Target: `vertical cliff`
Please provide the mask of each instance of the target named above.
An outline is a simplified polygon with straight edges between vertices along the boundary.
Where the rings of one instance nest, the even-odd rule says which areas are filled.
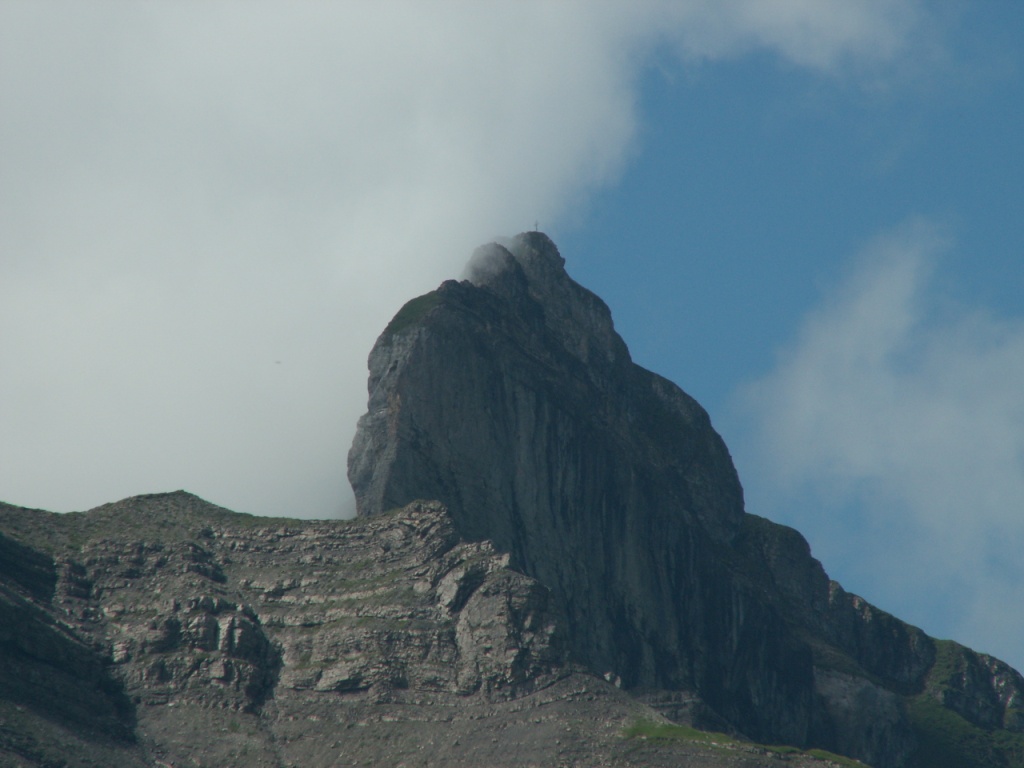
[[[535,231],[477,249],[461,282],[451,281],[405,305],[379,338],[369,358],[369,404],[348,458],[360,516],[372,516],[422,497],[446,503],[462,536],[489,541],[510,556],[510,564],[547,586],[567,619],[568,644],[576,660],[639,695],[658,698],[658,691],[689,691],[703,701],[705,718],[759,740],[830,747],[880,767],[913,765],[930,733],[911,704],[921,700],[953,702],[979,727],[985,717],[948,685],[929,698],[929,673],[937,666],[935,641],[832,583],[797,532],[745,513],[741,486],[726,447],[700,405],[671,382],[634,364],[602,300],[570,279],[555,245]],[[989,674],[978,700],[992,701],[998,682]],[[1019,696],[1023,682],[1017,674],[1012,685]]]
[[[697,689],[712,708],[752,736],[802,742],[808,738],[812,714],[812,663],[808,648],[785,633],[780,615],[761,595],[761,587],[733,564],[729,555],[744,523],[742,491],[727,450],[701,406],[672,383],[633,364],[603,301],[568,278],[554,244],[542,234],[530,232],[504,245],[486,245],[473,256],[466,281],[444,283],[436,292],[410,302],[380,337],[370,359],[370,403],[350,455],[350,475],[361,514],[371,515],[422,497],[443,500],[466,537],[491,540],[511,556],[511,564],[553,589],[568,617],[572,649],[581,661],[632,689]]]
[[[361,421],[348,463],[362,517],[329,521],[257,518],[227,511],[184,492],[140,496],[67,516],[0,504],[0,765],[71,768],[200,764],[217,768],[344,765],[459,766],[583,765],[646,768],[854,764],[819,747],[879,768],[1024,768],[1024,677],[997,659],[930,637],[831,582],[799,532],[745,512],[740,484],[727,451],[700,406],[671,383],[633,364],[603,302],[568,278],[554,244],[534,232],[479,249],[463,282],[450,282],[404,306],[378,340],[370,358],[370,410]],[[812,748],[768,747],[748,740]]]

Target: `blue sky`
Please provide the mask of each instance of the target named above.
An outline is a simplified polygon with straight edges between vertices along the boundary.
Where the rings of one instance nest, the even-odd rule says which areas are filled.
[[[765,52],[697,66],[662,60],[645,72],[640,85],[640,149],[616,185],[595,195],[580,225],[558,238],[578,279],[607,300],[637,362],[671,378],[706,405],[738,464],[750,511],[798,527],[833,577],[909,621],[1021,663],[1024,524],[1024,298],[1024,61],[1017,42],[1024,36],[1024,6],[980,3],[945,19],[931,65],[866,82],[855,75],[814,72]],[[912,315],[873,330],[852,306],[876,320],[899,311]],[[820,346],[848,344],[842,363],[829,357]],[[909,273],[902,291],[884,293]]]
[[[637,362],[674,380],[706,406],[737,461],[751,511],[799,528],[834,579],[905,619],[1023,666],[1024,539],[1024,216],[1024,4],[902,0],[783,0],[348,4],[97,2],[75,5],[12,1],[0,5],[0,491],[4,501],[61,511],[84,509],[134,494],[185,488],[234,510],[308,517],[334,517],[352,508],[343,469],[356,418],[365,406],[365,357],[376,336],[403,301],[459,274],[473,246],[538,224],[558,242],[571,275],[605,299]]]

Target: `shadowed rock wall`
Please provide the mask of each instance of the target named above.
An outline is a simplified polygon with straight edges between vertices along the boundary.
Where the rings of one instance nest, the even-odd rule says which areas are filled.
[[[813,674],[810,650],[787,633],[776,609],[760,596],[761,588],[733,565],[731,551],[744,519],[742,492],[727,450],[700,405],[670,382],[633,364],[604,303],[568,278],[556,249],[546,237],[534,233],[477,251],[466,282],[448,282],[422,304],[422,314],[384,332],[370,357],[370,404],[350,454],[350,474],[361,515],[371,515],[420,497],[438,498],[448,506],[463,536],[489,540],[511,555],[511,564],[550,587],[567,615],[571,647],[579,660],[633,688],[698,688],[711,706],[753,736],[804,743],[811,728]]]
[[[378,340],[369,358],[369,403],[349,455],[349,473],[361,516],[373,516],[417,498],[437,498],[448,506],[461,536],[491,540],[515,567],[547,586],[567,619],[568,642],[575,659],[633,691],[693,691],[713,710],[708,719],[758,739],[829,747],[882,767],[912,765],[920,740],[930,738],[907,703],[929,695],[982,728],[989,722],[1017,723],[1016,709],[994,693],[1006,673],[980,672],[978,693],[966,696],[951,682],[930,693],[928,674],[937,665],[935,641],[831,582],[798,532],[744,512],[742,492],[731,458],[703,409],[674,384],[632,363],[604,302],[569,278],[557,249],[545,235],[533,232],[477,249],[462,282],[451,281],[404,306]],[[966,659],[964,675],[989,668]],[[1024,692],[1024,681],[1014,672],[1012,690]]]

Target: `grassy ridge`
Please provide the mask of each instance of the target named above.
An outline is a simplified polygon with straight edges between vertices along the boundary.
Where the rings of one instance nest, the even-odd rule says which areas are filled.
[[[408,301],[389,322],[382,335],[385,338],[389,338],[417,322],[432,309],[441,302],[441,297],[436,290]]]
[[[819,749],[805,750],[786,745],[766,745],[747,742],[722,733],[703,731],[687,726],[642,719],[636,721],[624,731],[624,737],[631,739],[640,738],[668,742],[696,742],[725,749],[756,749],[781,756],[798,756],[810,758],[850,768],[864,768],[864,764],[850,758]]]
[[[928,676],[924,692],[907,700],[908,713],[917,736],[919,745],[917,760],[917,768],[1024,768],[1024,734],[999,728],[987,729],[974,725],[940,703],[944,695],[951,687],[951,683],[962,673],[963,653],[969,651],[951,640],[936,641],[936,660]]]
[[[1024,735],[1000,729],[989,731],[973,725],[926,694],[910,699],[908,711],[920,743],[916,764],[921,768],[1019,768],[1024,765]]]

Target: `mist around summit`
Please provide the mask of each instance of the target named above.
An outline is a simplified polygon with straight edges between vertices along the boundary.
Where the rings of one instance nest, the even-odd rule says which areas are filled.
[[[1020,188],[1011,150],[995,163],[978,148],[1004,146],[978,125],[1018,126],[1015,92],[1002,96],[1016,65],[1013,13],[982,29],[976,19],[999,16],[998,3],[957,12],[914,2],[765,2],[519,3],[469,11],[455,5],[376,4],[373,8],[152,4],[133,9],[102,1],[77,7],[11,2],[0,7],[0,133],[0,434],[0,500],[63,512],[86,509],[134,494],[184,488],[234,510],[315,518],[353,515],[355,505],[341,468],[366,397],[366,354],[398,306],[455,276],[477,244],[539,224],[563,245],[571,273],[596,290],[601,276],[625,288],[621,298],[601,289],[637,358],[700,396],[723,431],[730,418],[726,394],[753,378],[759,410],[727,436],[755,511],[798,526],[845,583],[939,635],[960,637],[1020,664],[1021,611],[1009,610],[1021,585],[1019,499],[1019,323],[968,293],[961,311],[917,313],[915,298],[949,296],[944,262],[905,295],[875,296],[869,286],[887,284],[888,266],[863,272],[871,312],[842,295],[846,278],[835,265],[922,211],[940,229],[952,219],[948,262],[982,275],[984,254],[970,230],[992,229],[991,242],[1012,251]],[[628,192],[638,170],[653,164],[696,190],[690,198]],[[664,103],[717,119],[693,134],[665,127]],[[630,231],[603,253],[602,203],[609,195]],[[955,131],[955,152],[914,155],[938,124]],[[698,149],[676,164],[652,149],[665,132]],[[1000,111],[987,119],[966,94],[999,93]],[[752,253],[732,236],[763,209]],[[778,306],[767,319],[744,313],[761,290]],[[838,145],[830,117],[850,124],[860,141]],[[686,348],[671,331],[684,323],[707,342]],[[724,329],[731,315],[756,342],[745,347]],[[839,210],[813,206],[837,186],[846,198]],[[682,234],[668,228],[689,213],[715,232],[710,240],[688,218]],[[765,276],[761,263],[800,289],[788,294]],[[864,178],[900,192],[898,206],[874,191]],[[939,569],[945,588],[929,590],[924,572]],[[827,248],[810,250],[815,228],[828,230]],[[807,150],[803,166],[781,150],[794,144]],[[740,375],[730,356],[763,362]],[[874,111],[879,103],[907,104],[908,114]],[[847,156],[856,173],[836,174],[836,155]],[[1013,294],[1012,268],[991,280]],[[903,174],[920,178],[917,188],[897,185]],[[686,298],[695,283],[708,303]],[[731,372],[698,382],[707,368]],[[697,103],[702,83],[717,97]],[[743,196],[762,187],[770,200]],[[1005,218],[998,231],[983,214]]]
[[[43,3],[6,3],[0,11],[0,96],[8,106],[2,122],[4,219],[0,234],[0,346],[4,351],[0,423],[8,439],[0,457],[0,494],[10,502],[62,511],[81,510],[127,494],[186,487],[238,510],[317,517],[353,513],[337,473],[365,398],[364,359],[380,329],[401,303],[457,273],[471,248],[503,232],[522,231],[538,218],[547,229],[582,227],[591,193],[614,184],[643,145],[640,76],[666,52],[671,66],[698,67],[761,51],[828,78],[854,59],[870,70],[901,60],[919,15],[915,9],[848,2],[837,16],[823,3],[766,6],[746,3],[499,3],[469,12],[457,3],[427,9],[406,2],[357,7],[155,3],[131,9],[105,1],[70,8]]]
[[[477,248],[473,281],[450,280],[403,305],[381,332],[369,356],[368,403],[348,455],[348,474],[359,505],[356,520],[269,518],[230,511],[184,491],[136,496],[68,516],[0,503],[0,751],[21,766],[172,765],[198,761],[213,767],[303,765],[611,765],[769,768],[782,759],[795,768],[859,761],[875,768],[1014,768],[1024,757],[1024,676],[997,658],[927,634],[832,581],[799,531],[745,511],[742,486],[728,449],[701,405],[674,383],[634,363],[604,301],[570,277],[555,242],[535,230]]]

